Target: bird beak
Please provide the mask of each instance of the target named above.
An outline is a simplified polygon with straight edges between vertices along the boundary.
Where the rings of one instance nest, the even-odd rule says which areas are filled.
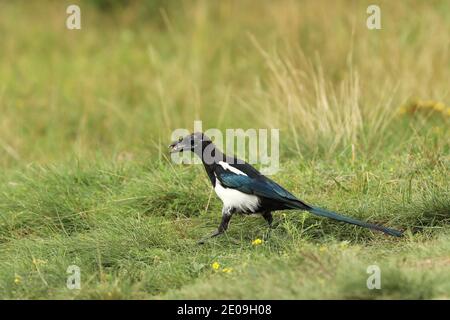
[[[178,152],[183,151],[183,146],[181,142],[176,141],[176,142],[171,143],[169,146],[169,151],[170,153],[174,153]]]

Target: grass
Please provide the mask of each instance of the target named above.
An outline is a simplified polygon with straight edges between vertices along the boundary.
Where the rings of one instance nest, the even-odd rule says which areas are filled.
[[[82,31],[71,31],[64,29],[66,2],[0,2],[0,31],[5,37],[0,43],[0,169],[0,297],[6,299],[179,299],[192,298],[343,299],[449,299],[450,200],[449,169],[449,53],[450,7],[447,1],[381,2],[383,30],[371,32],[365,28],[367,2],[337,1],[324,4],[316,1],[234,2],[213,3],[204,1],[130,3],[104,0],[78,2],[82,10]],[[297,211],[275,213],[275,228],[268,239],[259,245],[251,245],[255,239],[263,239],[268,230],[262,218],[234,216],[228,233],[201,246],[195,243],[218,226],[221,204],[212,192],[202,166],[176,166],[169,161],[166,149],[172,130],[181,127],[191,128],[195,119],[201,119],[205,128],[280,128],[281,171],[271,177],[305,201],[361,219],[406,231],[401,240]],[[67,267],[74,264],[81,268],[81,290],[67,290]],[[380,266],[382,290],[366,289],[369,265]]]

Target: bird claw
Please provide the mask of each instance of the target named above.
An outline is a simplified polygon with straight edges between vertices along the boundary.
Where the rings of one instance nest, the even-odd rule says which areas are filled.
[[[198,241],[197,244],[201,245],[202,244],[203,244],[208,240],[214,237],[221,235],[224,232],[220,232],[219,230],[217,230],[210,235]]]

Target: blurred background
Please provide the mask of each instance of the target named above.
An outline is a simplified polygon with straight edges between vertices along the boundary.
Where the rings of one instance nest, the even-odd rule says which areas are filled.
[[[373,1],[220,1],[169,0],[11,1],[1,0],[0,5],[0,165],[4,168],[24,165],[30,162],[49,163],[73,158],[88,159],[93,157],[146,159],[164,154],[172,131],[179,127],[192,129],[194,119],[203,120],[203,128],[281,128],[282,155],[334,157],[338,154],[351,152],[352,147],[369,157],[410,147],[412,136],[448,134],[450,66],[450,1],[376,1],[381,9],[382,30],[369,30],[366,26],[367,8]],[[65,25],[67,17],[66,9],[72,3],[81,7],[82,30],[68,30]],[[448,150],[447,139],[441,139],[436,148]]]

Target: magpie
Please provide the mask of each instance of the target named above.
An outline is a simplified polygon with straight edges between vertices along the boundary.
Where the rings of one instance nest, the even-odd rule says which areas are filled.
[[[232,215],[236,213],[247,214],[261,214],[271,228],[273,219],[272,211],[293,209],[307,211],[318,216],[326,217],[339,221],[383,232],[388,235],[400,237],[404,234],[400,231],[361,221],[310,205],[300,200],[278,184],[265,176],[249,164],[240,159],[223,154],[206,135],[200,132],[195,132],[170,144],[169,148],[171,153],[187,151],[192,151],[200,158],[217,195],[223,201],[222,220],[216,231],[211,234],[208,238],[223,234],[227,229]]]

